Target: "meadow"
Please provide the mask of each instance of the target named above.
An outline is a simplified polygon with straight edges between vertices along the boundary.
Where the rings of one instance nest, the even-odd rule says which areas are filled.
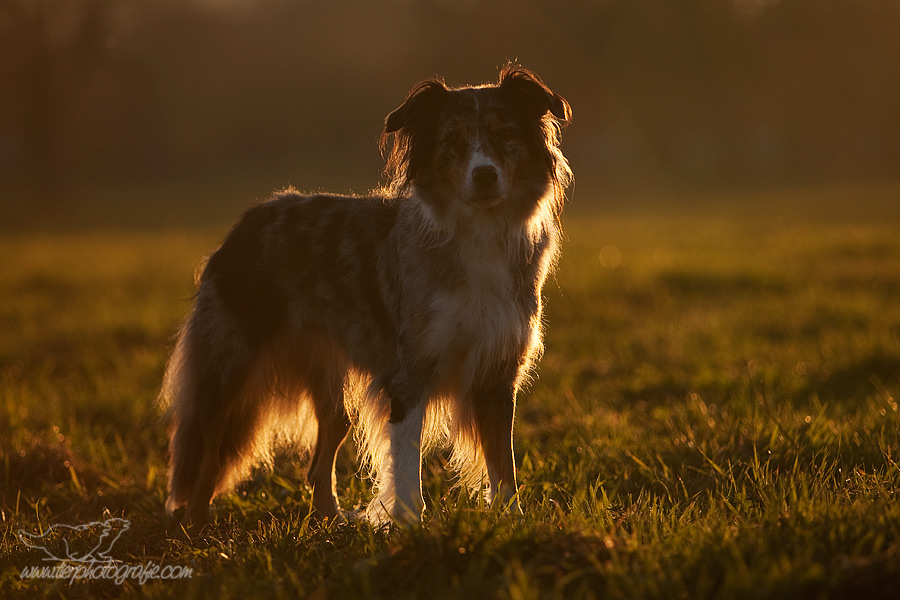
[[[0,237],[0,515],[0,597],[94,598],[138,594],[150,598],[510,598],[887,598],[900,596],[900,221],[900,185],[846,186],[668,197],[621,197],[591,202],[579,191],[563,219],[567,235],[559,272],[547,285],[546,352],[535,380],[519,399],[515,439],[524,517],[500,513],[454,488],[440,452],[425,461],[426,517],[421,527],[377,531],[363,522],[323,525],[309,518],[311,496],[303,478],[304,458],[282,452],[275,466],[216,502],[215,522],[201,533],[184,530],[165,516],[166,427],[155,401],[172,336],[190,307],[195,267],[226,233],[228,222],[193,227],[11,232]],[[48,563],[15,535],[18,530],[39,534],[54,524],[86,524],[117,517],[131,521],[109,554],[124,565],[156,564],[189,567],[192,577],[175,580],[55,580],[21,577],[25,568]],[[338,458],[339,493],[344,507],[365,505],[371,484],[360,478],[352,441]]]

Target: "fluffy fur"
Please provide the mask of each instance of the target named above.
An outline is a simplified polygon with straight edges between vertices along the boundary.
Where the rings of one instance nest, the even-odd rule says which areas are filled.
[[[460,481],[474,490],[488,482],[487,497],[518,509],[512,435],[516,396],[542,350],[542,286],[558,255],[559,217],[572,174],[559,148],[561,126],[570,122],[570,105],[525,68],[507,65],[496,84],[454,89],[435,79],[420,83],[386,119],[381,141],[387,157],[388,188],[368,196],[302,195],[288,189],[247,212],[204,266],[192,314],[181,329],[167,369],[161,395],[170,416],[170,466],[168,511],[186,506],[185,521],[206,522],[210,500],[242,480],[256,464],[271,462],[272,442],[291,441],[312,451],[308,474],[317,513],[330,519],[340,516],[334,477],[335,454],[355,422],[360,449],[375,481],[376,495],[365,513],[372,521],[419,520],[424,503],[421,490],[421,453],[441,443],[452,446],[451,465],[460,472]]]

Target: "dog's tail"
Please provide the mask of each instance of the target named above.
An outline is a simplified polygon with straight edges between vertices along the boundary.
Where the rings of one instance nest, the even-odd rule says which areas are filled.
[[[191,331],[190,319],[179,332],[176,344],[168,362],[159,399],[162,407],[166,409],[169,422],[169,442],[170,465],[166,510],[170,514],[187,503],[198,474],[203,453],[203,428],[198,396],[197,365]]]
[[[170,470],[166,509],[170,513],[187,504],[186,520],[200,522],[207,520],[209,502],[214,496],[227,490],[247,475],[252,467],[260,462],[271,464],[273,438],[285,424],[293,426],[292,437],[302,436],[311,425],[314,433],[315,423],[302,401],[286,402],[274,394],[274,369],[270,366],[271,351],[251,347],[237,324],[214,300],[200,298],[194,312],[182,328],[167,368],[160,396],[169,416]],[[281,415],[292,405],[294,415]]]
[[[312,407],[302,381],[285,376],[288,370],[278,368],[278,356],[285,351],[272,344],[250,344],[236,321],[216,298],[214,290],[201,289],[193,314],[182,327],[167,367],[160,396],[161,403],[168,411],[170,468],[166,509],[170,514],[187,505],[187,521],[202,522],[207,519],[209,502],[214,496],[230,489],[249,474],[253,467],[260,464],[271,467],[275,442],[293,444],[299,451],[308,450],[315,440],[317,425]]]

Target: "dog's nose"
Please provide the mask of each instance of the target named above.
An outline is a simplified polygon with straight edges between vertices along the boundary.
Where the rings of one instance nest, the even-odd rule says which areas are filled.
[[[483,165],[474,168],[472,174],[472,180],[477,187],[483,189],[489,189],[495,186],[498,180],[498,174],[496,168],[491,165]]]

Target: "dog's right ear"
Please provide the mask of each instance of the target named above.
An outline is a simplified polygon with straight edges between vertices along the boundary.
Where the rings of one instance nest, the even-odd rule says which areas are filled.
[[[442,81],[434,79],[421,82],[410,91],[404,103],[389,114],[386,118],[383,132],[383,136],[396,132],[404,128],[408,129],[430,117],[435,118],[449,90]]]
[[[405,102],[389,114],[385,120],[384,128],[379,139],[379,144],[383,157],[388,147],[391,136],[394,138],[388,154],[384,173],[388,178],[395,193],[402,193],[407,190],[417,175],[422,165],[426,163],[434,137],[434,126],[451,91],[440,81],[435,79],[421,82],[410,91]]]

